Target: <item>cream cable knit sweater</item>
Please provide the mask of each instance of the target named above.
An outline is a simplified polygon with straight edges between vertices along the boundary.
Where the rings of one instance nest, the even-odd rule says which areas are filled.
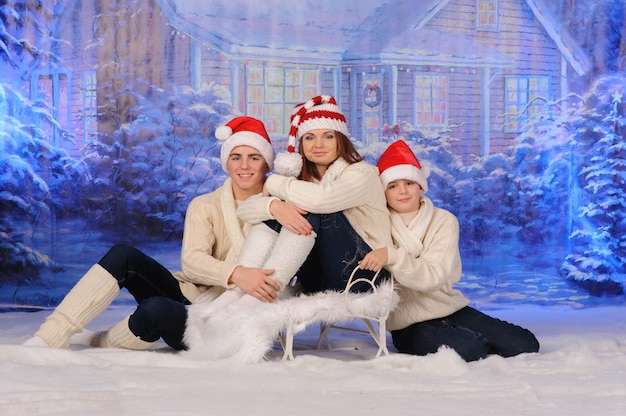
[[[396,246],[388,249],[389,258],[387,267],[399,284],[400,301],[397,308],[392,312],[387,322],[387,329],[398,330],[409,326],[414,323],[447,316],[466,306],[471,302],[459,291],[453,288],[454,284],[460,280],[462,270],[460,254],[458,246],[459,230],[458,221],[454,215],[446,210],[435,207],[427,197],[423,197],[420,209],[407,227],[398,213],[391,211],[392,232]]]
[[[237,204],[233,196],[231,181],[229,177],[221,187],[210,193],[198,196],[193,199],[187,208],[182,245],[181,257],[182,271],[174,274],[180,284],[183,294],[193,302],[200,294],[206,292],[203,300],[209,300],[221,294],[228,285],[228,279],[237,265],[236,260],[250,225],[242,222],[236,216]]]
[[[308,182],[276,174],[269,176],[265,184],[265,191],[273,196],[292,203],[312,213],[323,214],[343,211],[355,231],[374,249],[391,246],[391,235],[389,215],[383,190],[376,168],[364,162],[349,164],[341,158],[330,165],[320,182]],[[236,214],[244,221],[253,224],[272,218],[268,208],[272,198],[262,197],[252,197],[240,204]]]

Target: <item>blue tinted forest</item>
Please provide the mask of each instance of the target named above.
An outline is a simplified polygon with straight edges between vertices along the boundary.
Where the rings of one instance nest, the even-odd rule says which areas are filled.
[[[431,171],[429,196],[436,204],[455,213],[461,225],[461,247],[465,273],[462,285],[471,298],[486,302],[564,303],[580,306],[623,301],[626,257],[626,160],[624,119],[626,84],[626,47],[621,43],[625,9],[621,1],[590,2],[562,0],[553,4],[554,12],[572,29],[573,38],[591,57],[592,69],[572,85],[569,96],[543,104],[543,110],[530,117],[521,134],[502,152],[476,157],[469,163],[453,152],[455,125],[433,133],[400,119],[395,126],[384,125],[381,142],[369,144],[355,137],[354,142],[367,161],[374,164],[389,142],[403,138]],[[219,164],[219,144],[213,135],[216,127],[234,115],[230,90],[216,82],[204,83],[198,88],[172,84],[168,86],[146,85],[142,79],[127,80],[121,70],[118,76],[122,87],[108,89],[110,107],[101,115],[115,122],[112,131],[94,137],[77,156],[54,144],[49,132],[60,127],[52,109],[25,96],[0,74],[0,305],[52,306],[59,302],[71,282],[114,243],[124,241],[163,254],[175,269],[187,203],[195,196],[216,189],[226,177]],[[44,28],[60,18],[47,2],[3,1],[0,10],[0,54],[2,67],[24,80],[41,66],[52,67],[63,64],[55,53],[57,41]],[[64,244],[86,247],[89,255],[67,254]],[[39,33],[37,45],[24,40],[23,33]]]

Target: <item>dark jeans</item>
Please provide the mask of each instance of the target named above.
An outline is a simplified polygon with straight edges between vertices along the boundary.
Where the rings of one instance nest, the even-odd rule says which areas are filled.
[[[353,270],[364,256],[373,249],[358,235],[342,212],[328,214],[308,214],[307,218],[317,235],[314,247],[297,274],[298,283],[300,282],[305,293],[310,293],[328,290],[343,290]],[[375,275],[373,271],[359,270],[354,279],[363,278],[371,281]],[[364,292],[370,290],[371,286],[367,283],[361,282],[352,287],[352,292]],[[389,278],[389,272],[383,268],[380,273],[377,283]]]
[[[489,354],[496,354],[506,357],[514,356],[523,353],[537,352],[539,348],[539,343],[535,336],[528,330],[510,323],[489,316],[475,309],[468,306],[446,317],[413,324],[404,329],[391,332],[394,345],[399,352],[416,355],[424,355],[435,352],[444,345],[454,349],[465,361],[474,361],[485,357]]]
[[[117,279],[120,288],[126,288],[136,300],[138,304],[136,311],[130,316],[129,325],[131,332],[146,342],[153,342],[161,338],[170,346],[176,350],[187,349],[182,341],[187,317],[186,305],[190,304],[181,291],[178,281],[169,270],[147,255],[134,247],[122,244],[116,244],[108,251],[98,263]]]
[[[186,305],[172,299],[160,296],[157,296],[146,299],[139,304],[136,310],[129,318],[129,327],[132,332],[146,342],[155,342],[161,337],[167,345],[176,350],[186,350],[187,348],[183,341],[184,334],[188,315]]]

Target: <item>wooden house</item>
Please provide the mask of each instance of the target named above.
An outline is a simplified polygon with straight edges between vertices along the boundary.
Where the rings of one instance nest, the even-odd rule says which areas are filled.
[[[364,143],[377,142],[384,133],[383,126],[405,122],[422,131],[451,128],[457,152],[468,160],[473,155],[484,155],[502,150],[518,135],[531,112],[568,94],[568,78],[583,75],[589,67],[588,58],[553,17],[545,0],[322,0],[286,3],[280,0],[209,0],[199,1],[176,0],[68,1],[56,34],[68,42],[57,51],[65,58],[66,68],[53,74],[40,74],[61,97],[56,100],[59,115],[74,138],[74,152],[94,133],[115,131],[123,122],[123,103],[107,101],[111,91],[125,88],[127,80],[145,80],[145,84],[198,86],[209,81],[229,87],[236,111],[263,119],[276,143],[287,136],[290,112],[293,105],[320,93],[334,95],[347,117],[351,134]],[[34,81],[33,90],[41,90],[40,81]]]

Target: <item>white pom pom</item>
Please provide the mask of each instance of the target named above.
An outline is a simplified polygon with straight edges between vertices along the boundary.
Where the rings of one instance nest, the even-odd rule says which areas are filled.
[[[277,154],[274,160],[274,168],[277,173],[281,175],[287,176],[291,176],[296,177],[300,175],[302,169],[303,163],[301,155],[297,153],[282,152]]]
[[[233,133],[232,129],[228,126],[227,125],[217,126],[215,133],[215,137],[219,140],[223,141],[229,138]]]

